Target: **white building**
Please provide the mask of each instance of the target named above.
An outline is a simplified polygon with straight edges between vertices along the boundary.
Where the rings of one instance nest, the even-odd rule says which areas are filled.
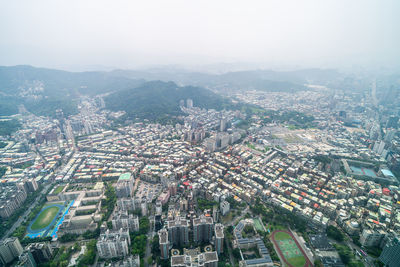
[[[128,229],[122,229],[114,231],[107,230],[105,233],[101,234],[98,240],[97,245],[97,250],[100,258],[108,258],[123,257],[128,256],[130,252],[129,253],[130,238]]]

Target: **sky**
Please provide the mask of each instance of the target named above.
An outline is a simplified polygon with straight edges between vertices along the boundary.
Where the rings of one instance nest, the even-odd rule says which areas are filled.
[[[73,69],[106,67],[113,68],[139,68],[147,66],[171,65],[194,66],[224,63],[278,67],[288,66],[349,68],[353,67],[374,68],[379,67],[394,68],[400,66],[400,0],[263,0],[259,1],[251,0],[242,1],[228,0],[163,0],[159,1],[147,0],[67,0],[0,0],[0,65],[28,64],[36,66]]]

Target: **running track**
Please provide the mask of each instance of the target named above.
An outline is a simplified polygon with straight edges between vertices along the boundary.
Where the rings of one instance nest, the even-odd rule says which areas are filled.
[[[279,254],[281,258],[285,263],[287,265],[290,267],[294,267],[293,265],[289,264],[283,253],[278,245],[276,240],[275,239],[275,234],[278,232],[283,232],[289,234],[292,238],[303,255],[306,261],[306,265],[305,263],[304,267],[311,267],[313,266],[311,262],[302,248],[295,237],[294,237],[292,233],[288,231],[276,230],[272,233],[271,238],[272,242],[273,242],[275,247]]]

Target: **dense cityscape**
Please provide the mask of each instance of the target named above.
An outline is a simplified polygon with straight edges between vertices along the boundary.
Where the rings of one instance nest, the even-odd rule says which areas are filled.
[[[250,1],[214,0],[191,1],[183,0],[20,0],[0,2],[0,267],[400,267],[400,0],[254,0]]]
[[[224,109],[220,110],[199,108],[192,99],[181,99],[178,106],[183,114],[177,124],[161,124],[146,120],[117,123],[126,111],[108,111],[101,96],[80,98],[76,115],[66,116],[60,108],[48,116],[36,116],[20,105],[18,115],[3,117],[3,121],[18,121],[19,127],[1,138],[0,160],[1,168],[0,206],[1,230],[0,258],[3,265],[30,266],[227,266],[398,266],[400,247],[398,234],[400,229],[398,173],[400,162],[398,126],[399,122],[398,110],[386,110],[374,100],[375,84],[362,93],[329,90],[322,86],[312,86],[307,90],[294,93],[253,91],[228,95],[234,101],[250,105],[247,109]]]

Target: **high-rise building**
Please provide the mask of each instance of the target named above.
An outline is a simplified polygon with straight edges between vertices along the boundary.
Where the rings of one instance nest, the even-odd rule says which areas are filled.
[[[182,246],[188,243],[189,241],[189,221],[183,218],[178,217],[174,219],[176,220],[171,220],[167,221],[167,225],[168,233],[169,240],[172,245],[177,245]]]
[[[59,122],[59,126],[60,126],[61,133],[64,133],[64,114],[62,109],[57,109],[56,112],[56,117]]]
[[[227,122],[226,118],[222,118],[220,121],[220,130],[221,132],[226,131],[227,127]]]
[[[220,204],[220,210],[222,215],[224,216],[229,212],[230,208],[230,203],[224,200],[224,202],[223,200]]]
[[[100,235],[97,244],[97,249],[100,258],[107,258],[124,257],[129,254],[130,237],[128,229],[122,229],[112,231],[108,230],[104,233]]]
[[[187,101],[187,108],[193,108],[193,100],[191,99],[187,99],[186,103]]]
[[[147,201],[144,199],[143,198],[140,204],[141,210],[142,215],[145,216],[147,215],[147,210],[148,212],[147,205]]]
[[[168,231],[164,228],[158,232],[159,238],[159,244],[161,255],[161,259],[168,259],[169,257],[169,253],[170,245],[168,237]]]
[[[193,238],[194,242],[200,243],[201,242],[210,242],[212,238],[213,234],[213,218],[202,215],[202,216],[193,220]]]
[[[126,211],[118,211],[114,213],[112,220],[112,225],[114,230],[122,228],[128,228],[130,232],[131,231],[138,231],[139,229],[139,221],[138,216],[132,214],[128,214],[128,212]]]
[[[133,196],[134,180],[130,173],[124,173],[123,175],[122,173],[117,182],[115,190],[118,198],[125,198]]]
[[[22,254],[23,250],[18,238],[14,237],[12,237],[6,239],[0,243],[0,262],[4,264],[5,265],[9,263],[20,256]]]
[[[381,262],[385,264],[385,266],[392,267],[398,267],[400,262],[400,241],[398,237],[396,237],[386,243],[379,258]]]
[[[27,250],[29,250],[33,256],[35,260],[36,263],[43,263],[49,261],[53,256],[53,251],[49,243],[32,243],[28,245]]]
[[[388,129],[385,135],[384,140],[385,142],[390,143],[393,139],[396,133],[396,130],[394,129]]]
[[[398,127],[399,117],[397,116],[390,116],[388,119],[386,126],[386,128],[392,128],[397,129]]]
[[[385,237],[387,233],[383,231],[384,230],[379,231],[368,229],[364,229],[361,234],[360,237],[360,242],[363,246],[368,247],[370,247],[379,246],[379,245],[384,237]]]
[[[117,201],[117,206],[119,210],[126,211],[134,211],[136,208],[136,203],[134,198],[118,198]]]
[[[19,262],[18,262],[17,266],[26,267],[36,267],[37,265],[37,264],[33,256],[30,251],[24,251],[19,258]]]
[[[199,251],[195,249],[191,250],[187,249],[184,249],[184,254],[182,255],[175,255],[171,257],[171,267],[217,267],[218,265],[218,256],[217,252],[214,251],[210,252],[199,253]]]
[[[224,233],[224,226],[221,224],[215,224],[214,229],[215,234],[214,239],[214,243],[216,252],[219,254],[221,254],[223,251]]]

